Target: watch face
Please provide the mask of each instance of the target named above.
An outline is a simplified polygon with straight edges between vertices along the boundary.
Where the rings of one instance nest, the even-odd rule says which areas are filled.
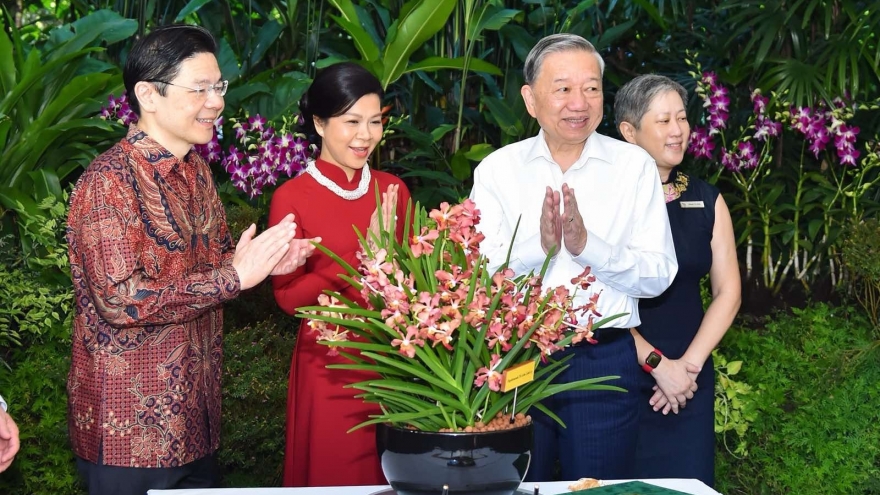
[[[662,356],[652,351],[648,356],[646,359],[646,364],[650,366],[651,368],[655,368],[660,362],[662,358]]]

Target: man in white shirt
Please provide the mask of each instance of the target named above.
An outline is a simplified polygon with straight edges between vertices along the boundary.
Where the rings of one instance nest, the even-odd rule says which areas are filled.
[[[7,414],[7,404],[0,395],[0,472],[5,471],[11,464],[15,456],[19,449],[19,432],[14,420]]]
[[[543,403],[567,424],[563,429],[544,414],[534,414],[535,440],[528,480],[545,481],[552,479],[557,456],[562,466],[561,479],[593,478],[628,478],[636,443],[636,422],[638,413],[637,374],[641,372],[629,328],[639,326],[637,299],[659,296],[671,283],[678,268],[658,173],[651,157],[642,148],[595,133],[603,115],[602,75],[605,63],[592,45],[580,36],[559,33],[540,40],[527,57],[524,70],[526,84],[521,91],[528,110],[542,127],[538,135],[493,152],[476,168],[471,196],[482,215],[480,230],[486,237],[480,248],[495,268],[504,262],[518,221],[519,227],[512,247],[509,265],[517,275],[539,271],[548,254],[553,255],[544,280],[545,287],[567,286],[573,291],[571,280],[589,266],[597,279],[590,289],[577,291],[576,304],[581,305],[594,293],[601,292],[597,305],[603,316],[627,313],[596,332],[597,345],[576,345],[562,354],[573,355],[568,369],[556,379],[561,382],[612,375],[621,377],[611,383],[631,391],[627,393],[611,391],[570,392]]]

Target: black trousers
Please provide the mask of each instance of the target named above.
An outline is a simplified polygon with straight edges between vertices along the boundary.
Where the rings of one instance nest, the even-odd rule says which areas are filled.
[[[160,468],[137,468],[101,465],[102,459],[96,464],[76,456],[77,469],[85,483],[89,495],[145,495],[149,489],[176,489],[213,488],[219,486],[219,471],[214,453],[206,457],[178,467]]]
[[[553,481],[557,458],[561,468],[561,480],[576,480],[582,477],[605,479],[631,479],[637,441],[640,398],[638,391],[639,374],[643,373],[638,365],[634,341],[628,329],[599,329],[594,336],[599,343],[573,346],[552,357],[559,359],[571,355],[567,369],[556,378],[555,383],[564,383],[589,378],[615,375],[620,378],[604,383],[625,388],[627,392],[597,390],[589,391],[564,392],[541,402],[565,423],[565,428],[561,427],[547,415],[536,409],[531,411],[534,427],[534,439],[531,462],[526,477],[527,481]]]

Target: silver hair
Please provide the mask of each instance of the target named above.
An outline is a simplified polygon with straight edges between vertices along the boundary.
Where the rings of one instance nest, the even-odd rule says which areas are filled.
[[[538,76],[544,60],[548,54],[559,52],[576,50],[583,51],[594,54],[598,62],[600,70],[600,76],[604,74],[605,63],[601,55],[591,43],[582,37],[578,35],[567,33],[560,33],[545,37],[538,41],[531,50],[526,58],[523,72],[526,85],[531,85],[535,82]]]
[[[647,112],[653,100],[657,95],[672,91],[677,92],[686,108],[688,101],[687,92],[682,85],[665,76],[653,74],[639,75],[620,88],[615,97],[614,106],[615,123],[618,128],[622,122],[627,122],[633,125],[636,129],[640,129],[641,120]]]

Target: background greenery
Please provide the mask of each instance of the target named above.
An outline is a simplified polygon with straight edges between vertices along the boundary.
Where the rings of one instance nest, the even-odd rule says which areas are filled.
[[[23,448],[12,468],[0,477],[0,494],[79,494],[66,432],[65,380],[69,364],[71,294],[63,231],[67,193],[84,166],[125,132],[121,125],[97,117],[108,95],[121,92],[121,68],[133,39],[155,26],[176,22],[203,24],[220,39],[220,65],[230,84],[226,117],[260,114],[277,124],[296,115],[296,103],[317,69],[344,58],[361,62],[384,82],[390,107],[387,137],[372,159],[372,165],[403,176],[417,199],[429,206],[468,195],[473,167],[492,150],[538,132],[519,96],[523,58],[538,38],[556,32],[576,32],[593,41],[605,57],[606,118],[599,131],[615,136],[610,117],[615,89],[638,73],[655,72],[671,76],[693,91],[695,65],[716,73],[731,93],[731,141],[753,116],[748,94],[760,87],[779,107],[812,106],[843,95],[859,108],[846,122],[860,127],[858,167],[843,167],[830,152],[816,157],[804,152],[805,138],[788,130],[767,149],[768,163],[749,176],[726,173],[716,159],[684,163],[691,172],[716,182],[733,208],[743,266],[745,302],[741,317],[721,346],[717,389],[719,491],[738,494],[823,493],[879,493],[877,358],[880,237],[877,223],[880,113],[872,107],[880,96],[880,46],[875,26],[880,25],[880,1],[618,0],[144,0],[3,0],[0,21],[0,364],[0,388],[22,430]],[[274,486],[280,481],[287,374],[297,323],[277,310],[267,284],[231,303],[226,310],[223,447],[220,456],[226,486]],[[271,191],[253,199],[238,194],[222,169],[215,170],[233,231],[263,220]],[[703,102],[694,96],[688,108],[693,125],[705,122]]]

